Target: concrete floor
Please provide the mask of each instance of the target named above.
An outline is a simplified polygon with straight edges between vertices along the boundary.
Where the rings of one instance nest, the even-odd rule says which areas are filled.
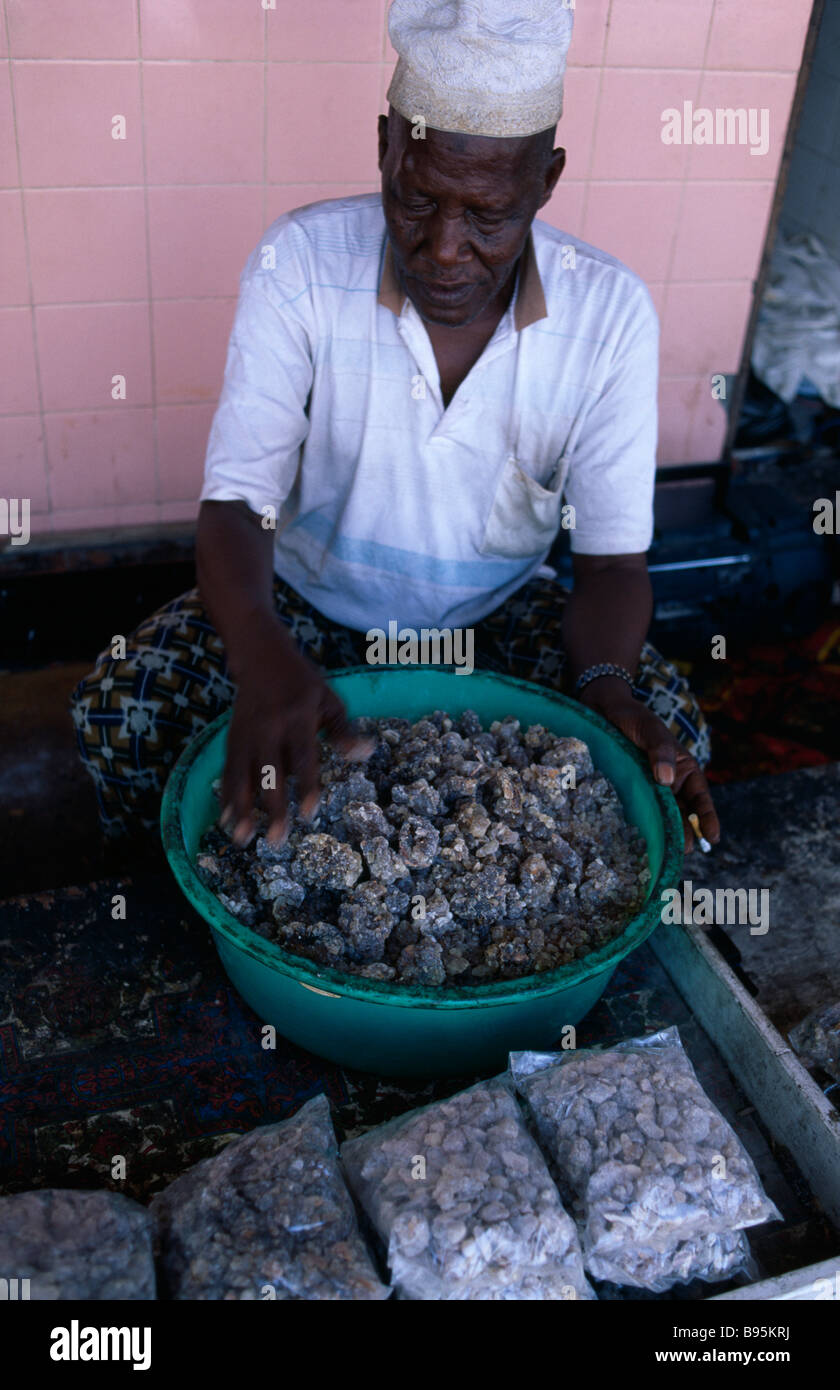
[[[709,856],[692,856],[685,868],[695,887],[767,889],[768,931],[753,931],[748,923],[724,928],[739,950],[743,967],[757,988],[757,1001],[783,1034],[816,1007],[840,1000],[840,838],[837,819],[840,806],[840,762],[727,785],[715,791],[724,834],[720,847]]]

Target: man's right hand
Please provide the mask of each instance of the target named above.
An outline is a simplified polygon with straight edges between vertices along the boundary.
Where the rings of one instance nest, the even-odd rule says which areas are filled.
[[[233,838],[239,845],[247,844],[254,832],[253,808],[258,796],[270,819],[266,837],[277,844],[285,838],[288,827],[288,777],[295,777],[301,813],[309,820],[315,815],[320,796],[318,734],[322,732],[348,758],[364,758],[371,750],[369,741],[352,733],[343,704],[313,665],[297,651],[286,629],[274,618],[250,628],[247,646],[240,648],[239,681],[228,738],[227,756],[222,782],[222,825],[233,824]]]
[[[254,830],[253,809],[258,796],[270,816],[269,838],[280,841],[286,833],[288,777],[296,776],[301,809],[312,816],[317,806],[319,791],[318,733],[322,731],[348,757],[365,757],[370,751],[370,743],[351,734],[343,705],[315,668],[299,652],[289,632],[275,615],[272,590],[274,531],[263,528],[259,516],[242,502],[204,501],[200,509],[197,536],[197,565],[199,589],[224,644],[231,676],[237,684],[222,791],[223,821],[234,825],[234,839],[246,844]],[[270,767],[276,771],[272,779],[262,771]],[[274,780],[274,788],[263,788],[263,782]]]

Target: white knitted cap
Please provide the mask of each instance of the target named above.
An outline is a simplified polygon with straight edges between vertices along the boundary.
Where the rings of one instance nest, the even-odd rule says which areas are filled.
[[[573,24],[572,8],[568,0],[393,0],[389,16],[389,35],[399,58],[387,95],[389,103],[408,120],[423,119],[428,126],[442,131],[497,137],[526,136],[554,126],[562,114],[564,73]]]

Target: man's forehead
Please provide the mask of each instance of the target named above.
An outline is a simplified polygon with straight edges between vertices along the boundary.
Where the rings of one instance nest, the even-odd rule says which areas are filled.
[[[532,167],[534,149],[531,137],[502,139],[466,136],[426,128],[424,139],[398,139],[394,164],[396,171],[408,177],[437,177],[442,180],[476,180],[511,183],[523,181]],[[389,131],[394,124],[389,120]]]
[[[526,157],[535,147],[535,136],[499,137],[472,135],[438,129],[429,125],[419,126],[390,107],[388,118],[389,143],[394,143],[403,158],[429,156],[478,163],[508,162]]]

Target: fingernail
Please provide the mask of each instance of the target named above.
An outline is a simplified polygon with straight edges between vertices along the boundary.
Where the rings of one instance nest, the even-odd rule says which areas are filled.
[[[304,800],[301,807],[301,815],[306,822],[311,822],[316,816],[320,806],[320,797],[318,793],[313,793]]]
[[[376,747],[376,741],[369,738],[363,738],[355,742],[345,755],[347,761],[365,761],[371,756]]]
[[[672,765],[668,763],[660,762],[655,766],[655,776],[658,781],[665,785],[671,785],[674,780],[674,769]]]
[[[242,819],[236,826],[233,835],[234,842],[244,848],[250,843],[254,836],[255,832],[248,819]]]
[[[228,824],[233,814],[233,806],[229,803],[223,810],[219,818],[219,825],[223,828]]]
[[[269,844],[275,846],[280,846],[285,843],[288,836],[288,821],[285,820],[278,825],[272,825],[267,833],[266,839]]]

